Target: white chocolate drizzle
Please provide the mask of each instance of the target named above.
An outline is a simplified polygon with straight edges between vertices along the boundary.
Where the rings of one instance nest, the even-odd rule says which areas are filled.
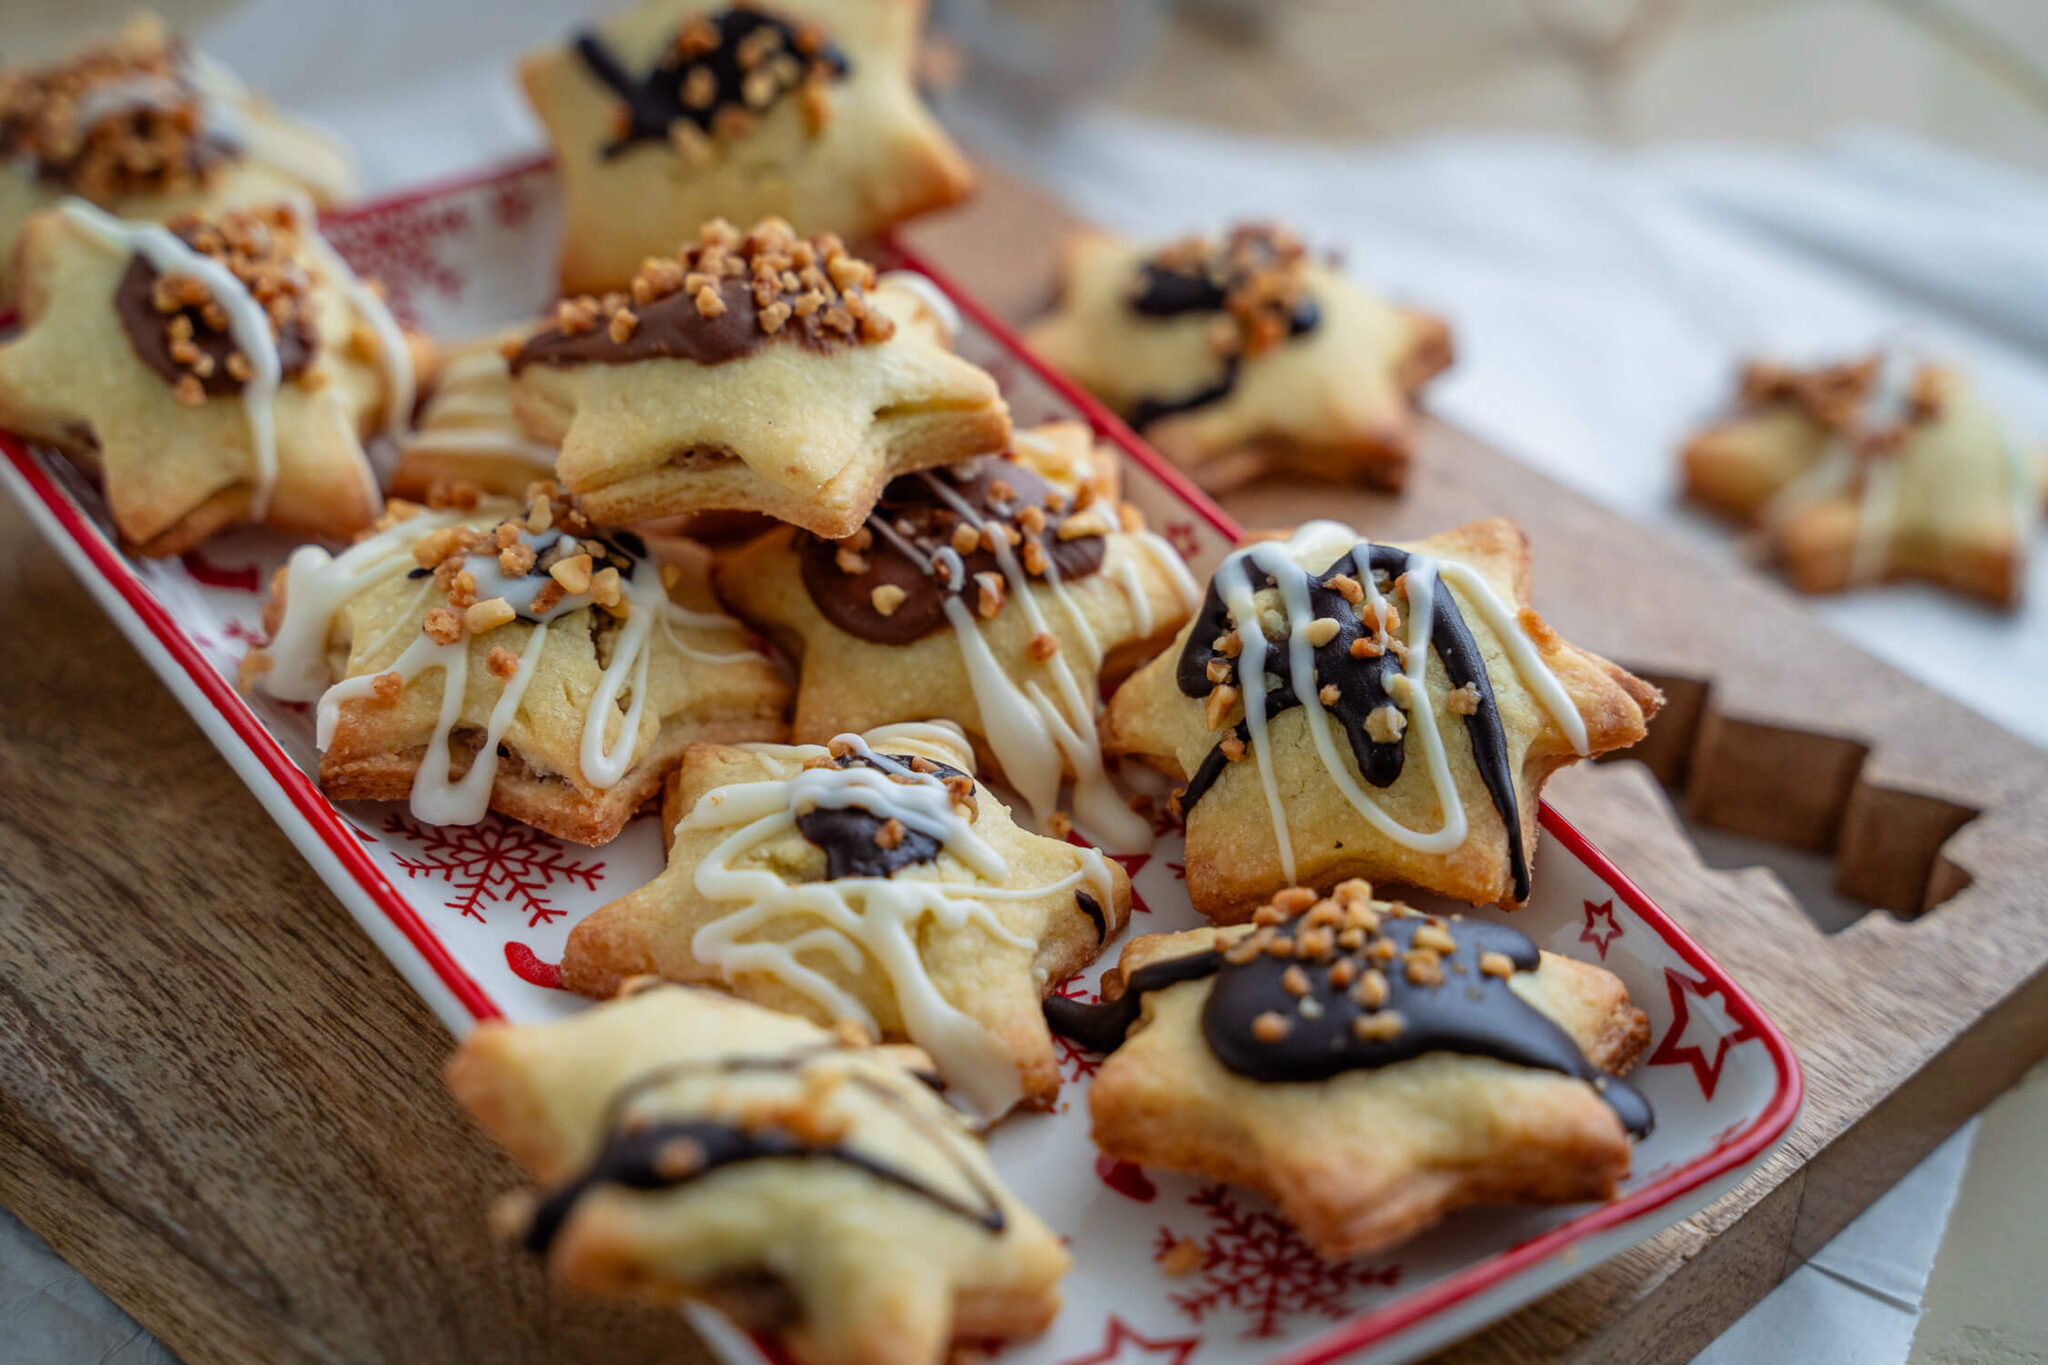
[[[879,1035],[880,1025],[860,1000],[801,958],[823,956],[851,975],[879,970],[886,978],[907,1036],[931,1055],[945,1077],[984,1118],[995,1118],[1018,1102],[1023,1088],[1015,1061],[984,1025],[946,998],[932,979],[918,948],[927,922],[944,934],[974,929],[1001,945],[1036,952],[1036,942],[1007,926],[995,906],[1033,901],[1084,886],[1107,907],[1115,887],[1106,861],[1094,849],[1076,848],[1077,871],[1048,884],[1025,888],[1003,888],[1009,864],[978,834],[939,776],[916,773],[876,750],[896,742],[936,751],[946,762],[972,773],[973,760],[956,728],[904,724],[832,741],[877,765],[803,768],[789,778],[737,783],[706,792],[680,820],[678,831],[731,831],[696,864],[694,886],[706,899],[736,908],[696,930],[690,951],[732,983],[749,975],[765,975],[800,994],[834,1019],[852,1019]],[[798,817],[818,808],[855,807],[928,836],[973,879],[963,883],[939,881],[908,867],[889,877],[854,877],[794,883],[750,855],[797,828]],[[825,747],[748,745],[750,751],[798,762],[831,752]],[[756,937],[784,933],[789,920],[816,922],[789,937]]]
[[[475,577],[479,601],[501,596],[519,613],[529,632],[515,672],[505,682],[468,770],[459,780],[453,777],[450,743],[461,720],[469,675],[471,635],[441,645],[422,632],[384,668],[332,682],[327,648],[337,614],[354,596],[417,569],[410,548],[424,535],[475,514],[426,513],[378,532],[336,556],[317,546],[300,546],[287,562],[283,617],[266,653],[270,667],[258,675],[258,686],[279,699],[317,703],[316,745],[323,751],[331,745],[343,704],[374,696],[377,677],[395,672],[404,686],[437,669],[443,674],[443,691],[435,726],[411,788],[410,807],[416,818],[435,825],[472,824],[484,819],[501,760],[497,747],[517,713],[553,622],[578,610],[595,609],[590,594],[565,594],[544,612],[533,612],[535,596],[552,579],[542,574],[505,575],[494,551],[466,556],[465,569]],[[733,618],[688,609],[670,601],[653,558],[639,555],[620,583],[625,615],[584,716],[577,764],[584,784],[602,790],[616,785],[631,767],[646,703],[652,632],[658,622],[671,643],[684,654],[712,666],[755,660],[748,651],[712,652],[691,648],[673,627],[744,632]],[[543,554],[562,533],[520,531],[520,543]],[[370,659],[388,643],[388,633],[357,654]],[[418,598],[398,618],[411,626]],[[616,734],[607,733],[614,716],[620,721]]]
[[[875,289],[894,287],[912,295],[929,311],[949,342],[962,332],[962,320],[955,304],[935,282],[922,273],[909,270],[895,270],[879,274]]]
[[[61,209],[72,222],[109,247],[140,256],[161,274],[187,274],[199,280],[227,316],[230,332],[239,350],[246,356],[252,370],[241,391],[255,466],[249,513],[253,521],[266,517],[278,477],[275,402],[282,375],[282,363],[268,314],[227,265],[194,249],[162,225],[120,220],[81,199],[68,198]]]

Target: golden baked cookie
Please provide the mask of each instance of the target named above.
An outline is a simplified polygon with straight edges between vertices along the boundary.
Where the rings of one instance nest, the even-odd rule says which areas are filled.
[[[779,220],[766,220],[744,235],[718,220],[673,255],[648,259],[627,292],[562,302],[552,325],[532,335],[512,358],[514,408],[531,437],[560,446],[559,478],[591,516],[611,523],[716,510],[760,512],[823,535],[844,536],[857,530],[890,477],[1001,448],[1009,433],[1008,410],[989,375],[950,352],[931,324],[922,295],[877,282],[871,266],[847,254],[834,237],[799,238]]]
[[[1018,829],[998,800],[972,780],[973,759],[956,728],[903,724],[834,738],[829,746],[697,745],[687,752],[664,809],[672,833],[667,867],[652,883],[591,913],[570,934],[561,970],[565,986],[600,998],[641,973],[725,988],[758,1003],[827,1022],[852,1021],[888,1040],[908,1040],[931,1054],[947,1083],[987,1117],[998,1116],[1020,1100],[1050,1104],[1061,1076],[1038,1003],[1051,985],[1092,961],[1127,920],[1131,894],[1125,872],[1096,851]]]
[[[747,221],[775,214],[805,230],[865,238],[902,219],[953,203],[973,189],[973,171],[919,101],[911,83],[924,7],[923,0],[799,0],[723,5],[711,0],[648,0],[579,33],[569,46],[529,57],[520,69],[527,95],[547,130],[564,183],[568,218],[561,267],[564,290],[573,293],[624,287],[649,254],[667,254],[680,234],[715,216]]]
[[[1902,577],[1920,578],[2003,606],[2018,605],[2028,552],[2043,515],[2040,460],[2017,449],[1961,371],[1894,352],[1807,370],[1757,361],[1744,369],[1737,413],[1693,437],[1682,454],[1684,478],[1689,496],[1758,527],[1764,547],[1801,591],[1826,592]]]
[[[489,495],[521,497],[532,482],[554,478],[557,448],[529,438],[512,409],[509,353],[523,342],[527,328],[513,328],[439,348],[435,354],[429,391],[413,427],[399,441],[399,459],[389,482],[392,495],[425,501],[434,490],[467,486]]]
[[[994,773],[1019,793],[1041,822],[1053,818],[1063,778],[1074,783],[1074,809],[1091,837],[1119,852],[1147,846],[1150,825],[1133,815],[1104,774],[1095,724],[1103,678],[1114,682],[1161,649],[1188,618],[1200,594],[1176,552],[1119,503],[1116,458],[1079,423],[1059,422],[1015,433],[1009,452],[892,481],[866,525],[837,543],[788,527],[720,557],[716,574],[722,601],[802,660],[793,736],[802,743],[892,722],[947,718],[962,726]]]
[[[1060,1032],[1108,1053],[1088,1095],[1095,1142],[1111,1158],[1223,1179],[1266,1193],[1320,1255],[1335,1259],[1372,1252],[1413,1236],[1456,1208],[1475,1203],[1559,1203],[1610,1198],[1631,1168],[1631,1135],[1646,1135],[1653,1119],[1644,1099],[1618,1078],[1649,1043],[1649,1024],[1618,978],[1596,966],[1542,951],[1516,930],[1490,922],[1422,915],[1404,904],[1375,901],[1365,882],[1351,881],[1323,900],[1303,888],[1281,893],[1247,925],[1138,937],[1104,980],[1103,1004],[1048,999],[1046,1013]]]
[[[29,217],[75,194],[122,218],[164,221],[194,211],[213,213],[307,196],[323,208],[343,202],[356,194],[356,174],[349,154],[315,129],[282,116],[217,63],[187,48],[154,14],[135,15],[119,32],[44,66],[0,68],[0,304],[12,301],[16,240]]]
[[[175,219],[169,225],[123,222],[76,198],[28,221],[20,246],[23,333],[0,349],[0,425],[60,449],[99,476],[117,531],[127,547],[146,555],[179,554],[226,525],[257,521],[306,535],[346,539],[376,518],[382,498],[362,447],[378,428],[401,429],[410,416],[414,385],[411,346],[374,287],[359,280],[311,225],[304,204]]]
[[[606,843],[656,790],[692,741],[780,739],[788,690],[769,661],[748,647],[743,628],[711,601],[703,555],[658,564],[633,532],[593,528],[577,510],[541,492],[525,511],[507,501],[431,512],[400,502],[372,534],[336,556],[317,546],[300,547],[277,576],[265,618],[271,641],[251,654],[244,676],[279,699],[317,704],[321,788],[337,799],[409,799],[416,818],[433,825],[473,824],[492,809],[576,843]]]
[[[1244,224],[1218,239],[1191,236],[1159,247],[1139,246],[1094,231],[1072,235],[1062,249],[1062,294],[1056,311],[1026,331],[1029,344],[1105,402],[1207,490],[1219,493],[1275,470],[1358,483],[1395,492],[1403,486],[1412,445],[1413,401],[1424,383],[1451,363],[1450,331],[1434,316],[1391,307],[1308,254],[1295,236],[1269,224]]]
[[[1035,1336],[1053,1320],[1070,1258],[1057,1238],[1005,1188],[970,1128],[924,1081],[930,1062],[913,1048],[864,1046],[803,1020],[700,989],[658,986],[547,1025],[482,1024],[465,1039],[447,1067],[450,1088],[544,1190],[540,1199],[508,1197],[505,1223],[572,1289],[667,1304],[690,1299],[714,1305],[745,1329],[776,1334],[798,1365],[945,1365],[951,1346]]]
[[[1477,904],[1526,901],[1540,787],[1554,769],[1634,743],[1663,700],[1657,690],[1619,667],[1560,639],[1529,606],[1530,562],[1526,539],[1511,520],[1479,521],[1405,546],[1374,544],[1334,521],[1307,522],[1288,538],[1246,545],[1220,564],[1199,612],[1171,649],[1122,685],[1102,727],[1107,751],[1137,756],[1186,781],[1177,798],[1187,832],[1187,885],[1196,910],[1221,921],[1237,920],[1285,886],[1326,887],[1349,877],[1391,880]]]

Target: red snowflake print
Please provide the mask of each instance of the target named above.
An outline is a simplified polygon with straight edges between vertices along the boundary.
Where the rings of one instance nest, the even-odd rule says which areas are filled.
[[[388,816],[382,832],[414,841],[417,852],[410,856],[393,850],[394,861],[410,878],[440,878],[462,893],[443,904],[465,917],[483,921],[486,906],[508,905],[526,917],[526,927],[535,928],[569,913],[551,904],[547,889],[558,884],[579,885],[592,891],[602,876],[604,863],[576,863],[557,840],[532,828],[494,815],[474,826],[422,826],[399,814]]]
[[[181,555],[181,564],[195,581],[207,586],[237,590],[253,593],[260,589],[260,576],[255,566],[247,565],[231,568],[216,565],[199,550],[190,550]]]
[[[1171,834],[1183,834],[1185,827],[1182,818],[1166,802],[1154,806],[1152,813],[1152,826],[1155,837],[1164,837]]]
[[[1615,916],[1612,898],[1597,905],[1589,900],[1584,901],[1585,924],[1578,940],[1593,944],[1597,949],[1600,959],[1604,961],[1610,944],[1623,935],[1624,931]]]
[[[1102,1056],[1057,1033],[1053,1036],[1063,1080],[1076,1082],[1095,1073],[1102,1063]],[[1078,972],[1059,982],[1054,989],[1059,996],[1092,1004],[1099,1000],[1099,994],[1082,986]]]
[[[1165,864],[1173,873],[1176,880],[1186,882],[1186,866],[1184,862],[1176,862],[1168,860]]]
[[[504,229],[515,230],[524,226],[532,217],[542,200],[532,176],[513,176],[497,182],[490,191],[489,210],[493,221]]]
[[[1135,1163],[1098,1153],[1094,1163],[1095,1174],[1104,1185],[1135,1202],[1148,1203],[1157,1198],[1158,1190],[1143,1168]]]
[[[544,961],[525,943],[515,941],[506,943],[504,953],[508,967],[516,976],[530,984],[549,989],[561,989],[561,964]]]
[[[1202,1340],[1200,1336],[1177,1338],[1152,1338],[1138,1332],[1113,1314],[1105,1324],[1102,1346],[1088,1353],[1068,1358],[1059,1365],[1148,1365],[1185,1365]]]
[[[1759,1037],[1752,1023],[1732,1020],[1717,986],[1667,967],[1665,973],[1674,1015],[1670,1030],[1645,1062],[1646,1066],[1690,1065],[1705,1099],[1712,1101],[1729,1048]]]
[[[1350,1315],[1355,1294],[1365,1288],[1394,1286],[1402,1275],[1399,1264],[1381,1267],[1321,1258],[1288,1224],[1273,1213],[1242,1210],[1229,1187],[1214,1184],[1189,1197],[1189,1203],[1205,1212],[1213,1227],[1201,1241],[1200,1287],[1169,1298],[1179,1310],[1196,1323],[1225,1306],[1242,1312],[1249,1323],[1243,1337],[1251,1339],[1277,1336],[1287,1318],[1307,1314],[1335,1320]],[[1182,1241],[1170,1228],[1161,1227],[1155,1241],[1155,1260],[1164,1260]]]
[[[237,620],[229,619],[222,625],[222,634],[226,639],[246,645],[252,648],[261,648],[270,642],[266,633],[248,626]]]
[[[322,226],[330,241],[360,276],[380,282],[393,312],[403,323],[418,324],[421,297],[430,290],[451,301],[459,298],[463,287],[463,274],[441,261],[436,245],[443,239],[467,232],[472,222],[468,210],[458,205],[424,202],[399,204],[354,215]]]
[[[1199,537],[1192,523],[1180,520],[1165,523],[1161,532],[1173,549],[1185,559],[1191,558],[1197,554],[1200,548]]]

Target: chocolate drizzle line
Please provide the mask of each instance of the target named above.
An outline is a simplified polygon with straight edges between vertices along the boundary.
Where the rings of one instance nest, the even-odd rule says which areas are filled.
[[[719,115],[729,110],[755,114],[819,70],[831,79],[845,79],[851,67],[842,50],[758,8],[736,7],[705,17],[717,35],[715,47],[685,55],[682,35],[643,78],[635,78],[598,35],[587,30],[574,39],[574,50],[590,72],[616,94],[624,106],[625,122],[617,137],[600,149],[603,157],[611,160],[641,142],[668,142],[672,125],[684,120],[706,135],[713,134]],[[793,54],[801,67],[799,82],[780,81],[773,100],[750,105],[743,90],[751,71],[740,63],[738,52],[752,33],[766,29],[780,35],[773,52]],[[694,106],[685,97],[695,72],[708,72],[712,99]]]
[[[1461,1052],[1571,1076],[1592,1084],[1630,1133],[1640,1139],[1651,1131],[1655,1118],[1640,1091],[1594,1066],[1560,1027],[1513,992],[1506,977],[1482,970],[1481,958],[1500,953],[1517,973],[1537,970],[1541,955],[1534,942],[1508,925],[1423,915],[1388,913],[1356,951],[1313,955],[1289,952],[1210,950],[1149,963],[1124,978],[1122,995],[1095,1005],[1054,995],[1043,1002],[1050,1029],[1098,1052],[1115,1051],[1139,1017],[1144,994],[1214,975],[1202,1013],[1203,1037],[1219,1062],[1235,1074],[1270,1083],[1316,1082],[1355,1070],[1386,1066],[1434,1052]],[[1433,984],[1410,977],[1403,961],[1426,926],[1451,935],[1456,948],[1438,957]],[[1340,961],[1358,975],[1375,968],[1385,983],[1380,1004],[1361,1005],[1355,984],[1334,985],[1330,973]],[[1303,921],[1298,917],[1277,927],[1276,935],[1302,942]],[[1398,1014],[1397,1024],[1382,1035],[1359,1021]]]
[[[867,525],[873,540],[861,554],[861,572],[847,573],[839,564],[840,543],[804,534],[799,535],[800,573],[812,601],[832,625],[863,640],[886,645],[907,645],[946,626],[945,597],[973,590],[976,575],[1002,572],[994,552],[980,547],[962,556],[953,547],[953,533],[968,520],[941,494],[942,487],[964,501],[983,522],[1015,528],[1025,540],[1014,548],[1022,558],[1025,545],[1036,541],[1062,581],[1084,578],[1102,569],[1107,538],[1097,531],[1061,539],[1058,530],[1075,512],[1062,494],[1023,463],[1007,457],[981,456],[946,469],[899,476],[888,484]],[[892,611],[883,615],[874,601],[875,590],[888,585],[904,593]],[[1033,505],[1045,512],[1044,530],[1033,534],[1019,525],[1020,514]],[[961,572],[952,574],[949,556],[957,557]],[[1027,577],[1044,580],[1025,562]]]
[[[827,879],[836,880],[851,877],[888,878],[903,867],[935,861],[942,846],[938,838],[905,825],[894,847],[882,847],[877,836],[890,817],[853,806],[839,807],[819,806],[796,817],[797,827],[805,839],[827,853]],[[850,753],[833,761],[838,768],[863,767],[889,775],[898,768],[911,768],[916,759],[908,755],[881,755],[882,762],[866,754]],[[926,759],[932,771],[921,775],[937,782],[969,776],[952,766]]]
[[[1127,301],[1132,311],[1143,317],[1165,320],[1195,314],[1229,315],[1230,326],[1220,376],[1181,395],[1140,397],[1132,411],[1131,424],[1141,430],[1160,419],[1220,402],[1235,390],[1243,358],[1260,352],[1280,340],[1307,334],[1321,323],[1317,301],[1298,291],[1292,271],[1302,252],[1298,242],[1272,228],[1255,225],[1237,228],[1219,249],[1197,241],[1176,243],[1140,265],[1138,286]],[[1276,291],[1272,281],[1284,281]]]
[[[1106,939],[1107,927],[1106,918],[1100,902],[1091,894],[1085,891],[1076,891],[1076,906],[1093,922],[1097,935],[1098,946]]]
[[[1404,766],[1406,736],[1385,742],[1373,740],[1365,725],[1372,711],[1393,704],[1386,683],[1404,670],[1393,649],[1362,659],[1351,655],[1352,641],[1378,633],[1338,591],[1323,584],[1337,574],[1361,578],[1354,552],[1347,552],[1321,573],[1307,576],[1312,619],[1326,617],[1338,622],[1338,634],[1314,651],[1316,684],[1337,686],[1337,700],[1326,707],[1348,739],[1361,776],[1375,787],[1386,788],[1399,778]],[[1504,827],[1516,901],[1528,899],[1530,874],[1505,734],[1484,659],[1453,593],[1439,581],[1434,595],[1430,640],[1453,690],[1471,684],[1477,692],[1477,706],[1464,719],[1476,767]],[[1175,678],[1183,695],[1204,699],[1214,686],[1206,674],[1210,660],[1223,658],[1213,643],[1237,628],[1213,578],[1179,659]],[[1267,640],[1262,669],[1273,684],[1264,695],[1268,727],[1281,712],[1303,704],[1291,687],[1287,640]],[[1201,800],[1231,762],[1219,742],[1201,761],[1179,797],[1183,817]],[[1398,547],[1373,544],[1367,570],[1397,578],[1408,569],[1411,555]],[[1275,585],[1273,576],[1249,561],[1245,566],[1255,590]],[[1240,721],[1230,733],[1249,747],[1252,735],[1247,721]],[[1240,676],[1257,677],[1261,670],[1244,661]],[[1413,699],[1416,705],[1430,704],[1424,695]]]
[[[631,1126],[621,1121],[624,1108],[638,1094],[692,1073],[726,1074],[794,1070],[834,1049],[823,1047],[785,1056],[695,1060],[661,1068],[637,1078],[613,1097],[606,1116],[606,1139],[586,1170],[549,1194],[537,1208],[524,1241],[532,1252],[546,1253],[583,1195],[597,1185],[613,1185],[644,1191],[675,1189],[729,1166],[768,1159],[819,1159],[852,1167],[994,1233],[1002,1233],[1006,1223],[998,1194],[952,1147],[946,1136],[930,1119],[872,1077],[849,1073],[846,1083],[860,1086],[894,1109],[949,1160],[974,1191],[982,1206],[977,1208],[901,1170],[839,1143],[812,1141],[771,1123],[749,1128],[712,1119],[672,1119]],[[663,1156],[679,1140],[695,1144],[701,1159],[685,1169],[674,1168]]]

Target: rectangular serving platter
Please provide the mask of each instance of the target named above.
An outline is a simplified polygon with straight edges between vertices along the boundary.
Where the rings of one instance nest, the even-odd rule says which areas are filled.
[[[1409,1244],[1345,1264],[1318,1260],[1263,1200],[1233,1188],[1102,1160],[1089,1141],[1085,1092],[1096,1058],[1065,1050],[1065,1089],[1055,1112],[1013,1116],[990,1135],[995,1162],[1022,1198],[1071,1241],[1076,1261],[1062,1314],[1045,1337],[1000,1352],[1015,1365],[1092,1365],[1149,1360],[1214,1365],[1408,1360],[1456,1340],[1697,1211],[1733,1187],[1779,1140],[1799,1111],[1803,1081],[1788,1042],[1724,971],[1556,811],[1545,804],[1532,900],[1512,921],[1547,950],[1598,961],[1621,977],[1651,1019],[1653,1043],[1633,1077],[1657,1110],[1658,1128],[1636,1151],[1636,1171],[1612,1202],[1541,1210],[1469,1209]],[[63,459],[0,434],[0,480],[393,965],[458,1036],[480,1019],[548,1019],[584,1006],[554,983],[567,932],[583,914],[651,878],[662,863],[658,818],[645,814],[602,849],[581,849],[495,816],[472,828],[428,828],[397,804],[331,803],[319,792],[308,710],[237,691],[236,669],[261,632],[262,591],[291,544],[261,529],[232,533],[177,561],[135,561],[117,551],[97,490]],[[438,335],[462,335],[535,314],[549,303],[556,222],[553,170],[529,161],[376,202],[324,222],[332,241],[360,273],[382,279],[401,317]],[[885,265],[922,271],[964,315],[958,349],[996,376],[1019,424],[1079,418],[1120,451],[1126,495],[1201,575],[1238,539],[1238,527],[1095,402],[1051,371],[934,264],[893,243]],[[1121,859],[1134,880],[1133,935],[1199,924],[1182,887],[1179,831],[1164,826],[1151,853]],[[696,1323],[727,1359],[750,1365],[778,1359],[771,1343],[755,1342],[707,1312]],[[1094,967],[1058,988],[1087,999],[1121,945],[1113,943]],[[1168,1249],[1192,1240],[1202,1258],[1177,1276],[1160,1265]]]

